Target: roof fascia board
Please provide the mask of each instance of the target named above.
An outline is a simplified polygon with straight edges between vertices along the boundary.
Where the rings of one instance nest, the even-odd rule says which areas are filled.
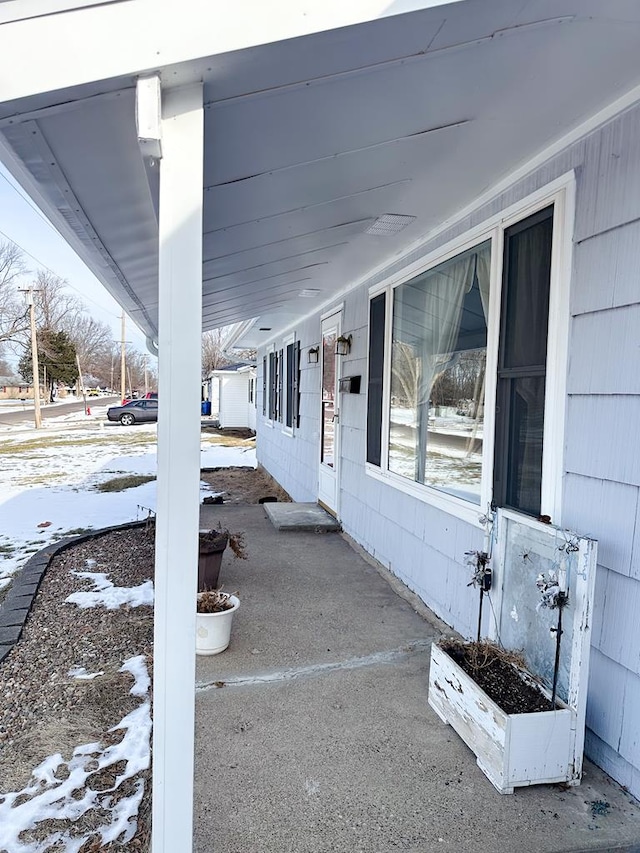
[[[3,0],[0,10],[0,25],[26,19],[44,17],[80,9],[95,5],[105,5],[109,3],[125,2],[128,0]]]
[[[257,319],[253,318],[248,320],[239,322],[228,327],[228,332],[221,342],[221,348],[223,352],[229,351],[236,343],[255,323]]]
[[[307,0],[303,5],[297,0],[241,0],[223,5],[205,0],[182,0],[178,17],[173,4],[150,0],[136,0],[81,7],[57,14],[7,22],[0,26],[0,65],[8,72],[0,75],[0,103],[111,78],[153,72],[161,68],[232,51],[368,22],[377,19],[468,0],[404,0],[399,4],[381,0]]]
[[[104,266],[97,264],[97,248],[91,249],[83,243],[55,205],[41,191],[38,183],[0,132],[0,159],[13,177],[50,221],[56,229],[112,296],[146,334],[153,337],[157,336],[157,331],[146,316],[140,317],[141,310],[133,298],[128,305],[123,305],[122,294],[127,291],[123,276],[117,273],[115,269],[107,265],[106,257],[110,257],[104,248],[105,255],[102,259]]]

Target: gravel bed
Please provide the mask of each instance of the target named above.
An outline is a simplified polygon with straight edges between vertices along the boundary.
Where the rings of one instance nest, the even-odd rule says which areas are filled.
[[[20,791],[29,781],[32,769],[48,756],[60,752],[67,761],[76,746],[97,741],[107,744],[121,739],[122,733],[107,731],[140,704],[140,699],[128,694],[134,680],[130,674],[119,672],[125,660],[143,654],[150,673],[152,668],[153,616],[151,606],[123,607],[112,610],[101,607],[84,609],[64,601],[71,593],[93,589],[91,582],[73,575],[72,571],[106,572],[115,586],[134,587],[153,577],[154,559],[154,531],[138,529],[111,532],[97,539],[81,543],[55,557],[47,570],[19,642],[0,666],[0,791]],[[134,839],[125,846],[130,850],[148,850],[150,828],[150,770],[140,774],[145,780],[145,791],[139,811],[138,830]],[[83,667],[89,672],[103,671],[103,675],[91,680],[78,680],[67,674],[72,667]],[[94,780],[94,791],[101,784],[108,786],[108,779]],[[87,852],[95,848],[95,838],[86,847]],[[46,849],[65,849],[56,845]]]
[[[122,606],[111,611],[103,607],[83,609],[64,600],[73,593],[93,590],[91,581],[75,576],[72,572],[106,572],[116,587],[135,587],[154,577],[154,531],[138,528],[112,532],[73,546],[51,560],[18,643],[0,665],[0,792],[20,791],[30,782],[32,770],[49,756],[60,753],[67,762],[78,745],[100,741],[104,746],[121,740],[122,732],[108,731],[139,705],[141,700],[129,694],[134,677],[119,671],[126,659],[143,654],[149,672],[152,676],[153,612],[150,606]],[[88,838],[79,853],[107,850],[149,851],[150,847],[151,812],[151,770],[123,783],[121,794],[130,794],[135,780],[144,780],[144,793],[138,811],[138,827],[134,838],[127,843],[100,846],[99,836],[91,833],[106,817],[94,808],[73,825],[74,835]],[[224,495],[225,504],[257,503],[264,495],[275,495],[281,500],[290,500],[265,471],[240,467],[209,470],[201,476]],[[89,777],[91,790],[103,790],[112,786],[120,768],[115,764]],[[41,841],[58,828],[55,821],[44,821],[25,841]],[[88,673],[103,672],[95,679],[80,680],[68,675],[72,667],[84,667]],[[54,853],[67,849],[62,841],[37,849]]]

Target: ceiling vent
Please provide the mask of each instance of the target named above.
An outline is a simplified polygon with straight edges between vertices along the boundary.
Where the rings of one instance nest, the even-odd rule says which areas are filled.
[[[398,233],[417,218],[415,216],[396,214],[387,214],[380,215],[363,233],[380,236],[391,236]]]
[[[298,295],[304,298],[312,298],[316,297],[321,293],[320,289],[316,288],[308,288],[300,291]]]

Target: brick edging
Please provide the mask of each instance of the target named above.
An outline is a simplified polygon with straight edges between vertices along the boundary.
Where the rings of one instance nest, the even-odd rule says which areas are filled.
[[[4,660],[19,640],[28,616],[43,578],[53,558],[73,546],[96,539],[115,531],[133,529],[144,526],[149,522],[146,520],[138,521],[97,529],[84,534],[68,537],[46,546],[31,557],[17,574],[6,596],[0,606],[0,663]]]

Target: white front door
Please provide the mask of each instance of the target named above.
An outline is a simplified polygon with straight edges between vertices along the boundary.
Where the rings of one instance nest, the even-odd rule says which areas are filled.
[[[341,331],[341,311],[322,320],[322,338],[320,350],[321,362],[321,407],[319,481],[318,501],[333,514],[338,515],[338,500],[339,428],[338,363],[336,355],[336,343]]]

